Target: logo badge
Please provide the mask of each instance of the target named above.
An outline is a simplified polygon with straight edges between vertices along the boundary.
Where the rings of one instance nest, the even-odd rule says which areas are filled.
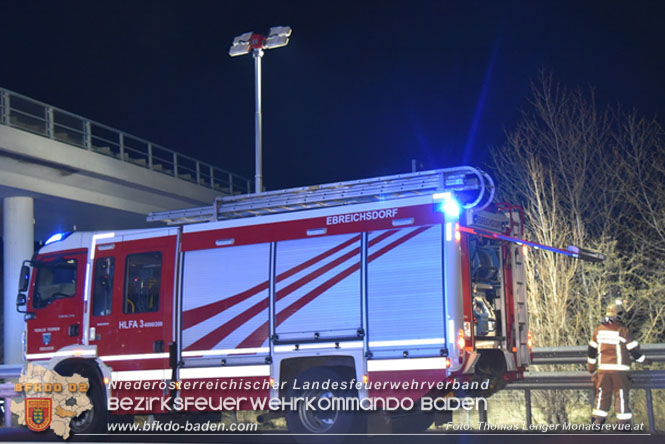
[[[44,345],[49,345],[49,344],[51,340],[51,333],[43,333],[42,336],[42,338]]]
[[[26,424],[30,430],[37,432],[46,430],[50,425],[52,417],[52,398],[25,398],[25,402],[24,406],[25,410],[25,418]]]

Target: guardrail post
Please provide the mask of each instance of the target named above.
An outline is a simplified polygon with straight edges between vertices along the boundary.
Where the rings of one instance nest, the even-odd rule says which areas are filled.
[[[210,168],[210,188],[214,190],[214,169],[211,165]]]
[[[650,433],[655,433],[655,424],[653,412],[653,404],[652,393],[650,388],[646,388],[645,391],[646,391],[647,411],[648,415],[649,429]]]
[[[119,133],[119,149],[120,159],[125,162],[124,140],[124,135],[123,133]]]
[[[93,149],[92,148],[92,144],[91,139],[92,139],[91,130],[91,125],[90,121],[84,119],[83,123],[84,143],[84,147],[89,150]]]
[[[200,164],[197,160],[195,163],[196,169],[196,181],[199,186],[201,184],[200,175]]]
[[[178,170],[177,153],[175,152],[173,152],[173,173],[174,177],[178,178]]]
[[[148,153],[148,168],[152,170],[153,168],[153,148],[152,143],[148,143],[147,147]]]
[[[532,409],[531,394],[531,390],[529,389],[525,389],[525,393],[526,415],[526,422],[529,428],[532,424]]]
[[[478,410],[479,414],[479,422],[486,423],[487,423],[488,417],[488,407],[486,403],[485,402],[484,407],[483,407]]]
[[[9,107],[9,93],[6,91],[0,91],[0,122],[5,124],[9,126],[10,122],[9,114],[10,116]]]
[[[46,136],[52,139],[54,138],[54,117],[53,108],[51,107],[46,107],[45,110]]]
[[[251,180],[247,179],[247,194],[250,194],[251,192]]]
[[[12,402],[11,398],[7,397],[5,398],[4,399],[4,406],[5,410],[4,427],[8,428],[12,427],[12,421],[11,402]]]
[[[233,176],[230,172],[229,174],[229,194],[232,195],[233,195]]]

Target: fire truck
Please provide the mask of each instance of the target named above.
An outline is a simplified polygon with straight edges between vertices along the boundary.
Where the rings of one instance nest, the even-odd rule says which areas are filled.
[[[530,361],[530,337],[523,261],[529,245],[577,257],[584,253],[574,248],[559,250],[522,240],[523,218],[519,207],[494,203],[494,183],[488,174],[478,169],[466,166],[253,194],[219,197],[211,206],[149,214],[148,221],[163,223],[155,228],[117,231],[64,233],[53,236],[22,268],[17,308],[25,317],[25,359],[68,376],[76,372],[88,378],[93,409],[72,420],[73,433],[100,431],[115,414],[164,414],[163,404],[154,403],[147,409],[136,406],[124,411],[107,408],[109,398],[136,396],[134,383],[141,382],[142,397],[219,397],[240,399],[237,409],[252,409],[252,400],[298,395],[413,398],[447,394],[441,389],[413,382],[471,381],[482,377],[492,383],[476,395],[487,395],[507,381],[520,378]],[[349,412],[322,412],[300,407],[284,412],[291,433],[347,433],[357,429],[360,416]],[[394,431],[406,424],[427,428],[435,417],[417,409],[390,412]],[[360,387],[349,382],[346,391],[302,389],[303,381],[363,381]],[[381,382],[407,382],[406,391]]]

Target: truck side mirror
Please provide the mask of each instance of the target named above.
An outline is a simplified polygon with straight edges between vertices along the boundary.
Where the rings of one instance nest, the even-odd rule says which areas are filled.
[[[16,298],[16,308],[17,312],[22,313],[26,313],[26,310],[21,310],[20,307],[22,307],[26,305],[27,301],[26,295],[22,293],[19,293]]]
[[[23,265],[21,268],[20,272],[18,290],[20,292],[25,292],[28,288],[30,276],[30,269],[27,265]]]

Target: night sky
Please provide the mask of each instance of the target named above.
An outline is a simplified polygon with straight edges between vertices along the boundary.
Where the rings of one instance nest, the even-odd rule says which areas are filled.
[[[227,52],[234,37],[248,31],[266,33],[271,26],[288,25],[294,29],[289,46],[266,52],[264,59],[264,186],[272,189],[407,172],[415,158],[427,169],[466,164],[482,166],[488,159],[488,147],[502,145],[505,131],[513,126],[528,103],[529,85],[544,67],[567,86],[593,86],[601,103],[620,104],[648,115],[665,116],[665,3],[654,1],[484,1],[170,1],[0,1],[0,86],[117,128],[250,178],[254,173],[253,116],[253,60],[249,55],[231,59]]]

